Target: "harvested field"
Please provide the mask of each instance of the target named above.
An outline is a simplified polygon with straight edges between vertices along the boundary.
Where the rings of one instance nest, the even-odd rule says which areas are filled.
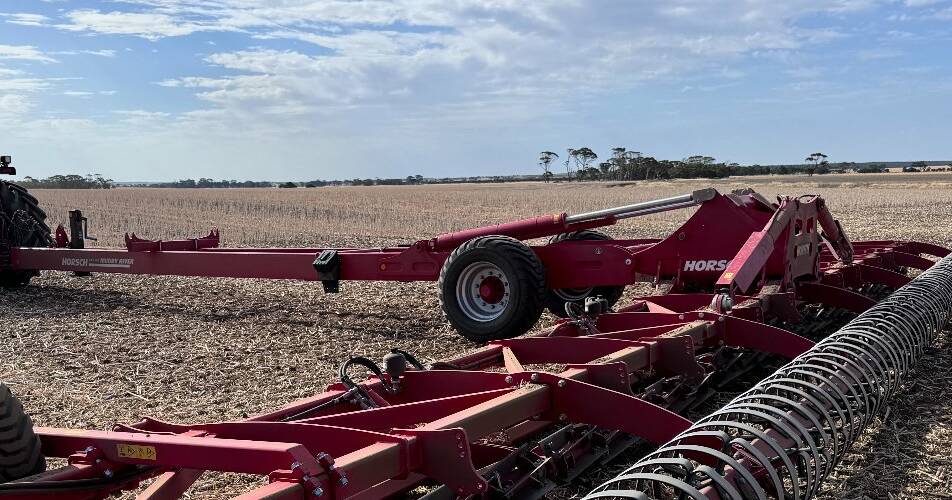
[[[107,429],[114,421],[132,421],[145,414],[162,420],[190,422],[240,418],[323,390],[342,359],[357,352],[378,359],[391,347],[400,347],[430,361],[475,348],[445,325],[432,283],[344,283],[340,295],[324,295],[319,283],[101,275],[85,278],[46,273],[25,289],[0,293],[0,334],[6,339],[0,347],[0,377],[19,395],[38,425]],[[822,193],[852,239],[914,239],[952,245],[952,174],[893,174],[806,177],[769,177],[705,181],[611,184],[529,184],[293,189],[178,190],[127,188],[104,191],[35,191],[53,223],[64,223],[67,209],[82,208],[100,245],[120,246],[124,231],[134,230],[144,238],[194,237],[217,225],[226,246],[379,245],[405,243],[437,233],[545,213],[583,211],[678,194],[711,185],[722,191],[749,186],[767,195]],[[952,434],[949,374],[952,357],[944,337],[877,428],[873,428],[827,483],[823,499],[942,498],[952,473],[946,450]],[[646,216],[609,229],[614,236],[645,237],[665,235],[690,213],[684,211]],[[222,498],[243,490],[251,479],[226,475],[207,475],[192,491],[192,498]],[[629,287],[629,293],[644,293],[646,288]],[[570,496],[580,490],[571,488],[561,493]],[[554,320],[545,316],[542,327]]]

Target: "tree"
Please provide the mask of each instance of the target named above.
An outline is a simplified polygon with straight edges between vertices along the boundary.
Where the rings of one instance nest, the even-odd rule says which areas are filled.
[[[809,176],[813,175],[817,172],[818,168],[821,164],[825,166],[829,163],[825,160],[828,156],[822,153],[818,152],[810,155],[805,158],[805,162],[809,164],[812,163],[812,167],[808,167],[806,170]],[[824,169],[827,171],[822,173],[828,172],[828,169]]]
[[[544,180],[547,184],[552,176],[550,169],[550,164],[557,158],[559,158],[559,155],[553,152],[549,151],[544,151],[540,153],[539,164],[542,168],[544,172],[543,175]]]
[[[567,155],[565,159],[564,164],[566,170],[566,174],[567,180],[571,180],[573,176],[573,171],[571,170],[570,161],[574,158],[576,150],[568,147],[566,151]]]
[[[578,176],[580,181],[585,176],[591,176],[592,172],[588,171],[590,163],[598,158],[597,154],[588,147],[584,147],[577,149],[573,149],[571,155],[574,159],[577,170],[581,173]]]
[[[296,183],[292,182],[288,181],[290,182],[285,182],[281,184],[280,185],[281,188],[296,188],[298,187]]]

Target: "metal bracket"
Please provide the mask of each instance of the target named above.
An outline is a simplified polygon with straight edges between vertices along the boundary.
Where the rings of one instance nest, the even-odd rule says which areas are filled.
[[[340,265],[340,256],[336,250],[327,249],[321,251],[314,260],[312,265],[317,272],[322,283],[325,293],[339,293]]]
[[[695,351],[692,337],[687,335],[667,336],[650,337],[642,339],[644,341],[657,342],[660,349],[660,355],[654,364],[659,368],[672,375],[682,375],[685,381],[692,383],[699,383],[703,378],[705,373],[703,368],[699,365],[695,355]]]
[[[418,444],[414,447],[419,451],[414,454],[421,458],[420,466],[414,470],[432,478],[445,485],[461,497],[483,494],[487,491],[488,483],[476,470],[472,461],[469,441],[464,430],[460,428],[430,430],[422,429],[394,429],[393,434],[410,436],[416,439]]]
[[[69,212],[69,219],[70,235],[69,248],[76,249],[83,249],[85,240],[97,241],[97,238],[88,235],[88,219],[82,215],[82,211],[77,209]]]

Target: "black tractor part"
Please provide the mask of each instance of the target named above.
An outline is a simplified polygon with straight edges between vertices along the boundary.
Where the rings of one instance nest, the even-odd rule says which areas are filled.
[[[545,305],[551,313],[563,318],[569,316],[565,305],[584,307],[586,299],[592,297],[602,297],[606,305],[606,309],[610,309],[621,297],[624,291],[625,286],[597,286],[595,287],[579,288],[547,289],[545,296]],[[582,230],[573,232],[559,234],[550,238],[548,244],[554,244],[564,241],[574,240],[599,241],[612,240],[609,236],[598,231],[590,230]]]
[[[39,272],[31,270],[10,270],[9,253],[10,247],[53,247],[53,240],[50,229],[46,222],[46,213],[38,206],[38,200],[23,187],[7,181],[0,181],[0,287],[8,288],[26,285]]]
[[[43,472],[46,468],[46,462],[41,450],[41,444],[38,436],[34,433],[32,419],[25,413],[21,403],[5,384],[0,383],[0,482],[9,482]]]
[[[543,312],[545,291],[545,270],[539,258],[525,243],[509,237],[492,235],[474,238],[455,249],[444,263],[438,281],[438,291],[441,307],[452,326],[466,338],[475,342],[483,342],[513,337],[524,334],[534,326]]]

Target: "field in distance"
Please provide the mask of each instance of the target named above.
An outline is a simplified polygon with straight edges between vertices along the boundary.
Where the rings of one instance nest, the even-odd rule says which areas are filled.
[[[105,429],[115,422],[136,421],[141,414],[179,423],[241,418],[320,391],[331,381],[338,363],[356,353],[379,359],[392,347],[401,347],[426,360],[439,360],[474,348],[445,324],[432,283],[342,283],[342,294],[324,295],[319,284],[257,280],[144,277],[99,274],[86,278],[44,272],[29,288],[0,293],[0,377],[19,394],[38,425]],[[34,190],[52,225],[65,222],[67,210],[81,208],[90,221],[90,233],[100,239],[96,246],[120,246],[126,231],[151,239],[193,238],[219,226],[224,246],[373,246],[406,243],[448,231],[549,213],[581,212],[680,194],[711,186],[723,192],[751,186],[765,196],[822,194],[852,239],[914,239],[952,245],[952,173],[769,177],[625,183],[531,183],[293,189],[190,189]],[[888,491],[895,498],[922,498],[943,489],[950,472],[945,451],[952,435],[952,386],[945,381],[952,368],[952,356],[945,336],[912,382],[913,389],[894,403],[889,418],[852,452],[827,484],[823,498],[883,498]],[[693,212],[684,210],[623,221],[605,231],[617,237],[655,237],[667,235]],[[253,479],[227,474],[207,474],[193,490],[196,498],[222,498],[243,491]],[[595,475],[555,496],[565,498],[587,489],[599,476]],[[646,293],[645,287],[629,287],[629,294]],[[548,314],[540,326],[552,323]]]
[[[212,226],[220,228],[224,246],[303,246],[384,245],[406,243],[446,232],[544,214],[567,212],[571,214],[681,194],[712,186],[723,192],[750,186],[769,198],[779,195],[823,194],[853,238],[915,238],[932,240],[931,230],[943,219],[926,220],[947,214],[952,197],[952,173],[919,173],[915,174],[858,174],[814,176],[778,176],[620,183],[529,183],[305,188],[197,189],[126,188],[107,190],[35,190],[53,223],[65,223],[67,210],[81,208],[90,221],[90,233],[100,238],[97,246],[123,246],[123,233],[133,231],[147,239],[171,239],[205,235]],[[689,212],[681,211],[650,216],[616,226],[614,235],[636,237],[658,236],[674,228]],[[919,223],[896,225],[914,214]]]

